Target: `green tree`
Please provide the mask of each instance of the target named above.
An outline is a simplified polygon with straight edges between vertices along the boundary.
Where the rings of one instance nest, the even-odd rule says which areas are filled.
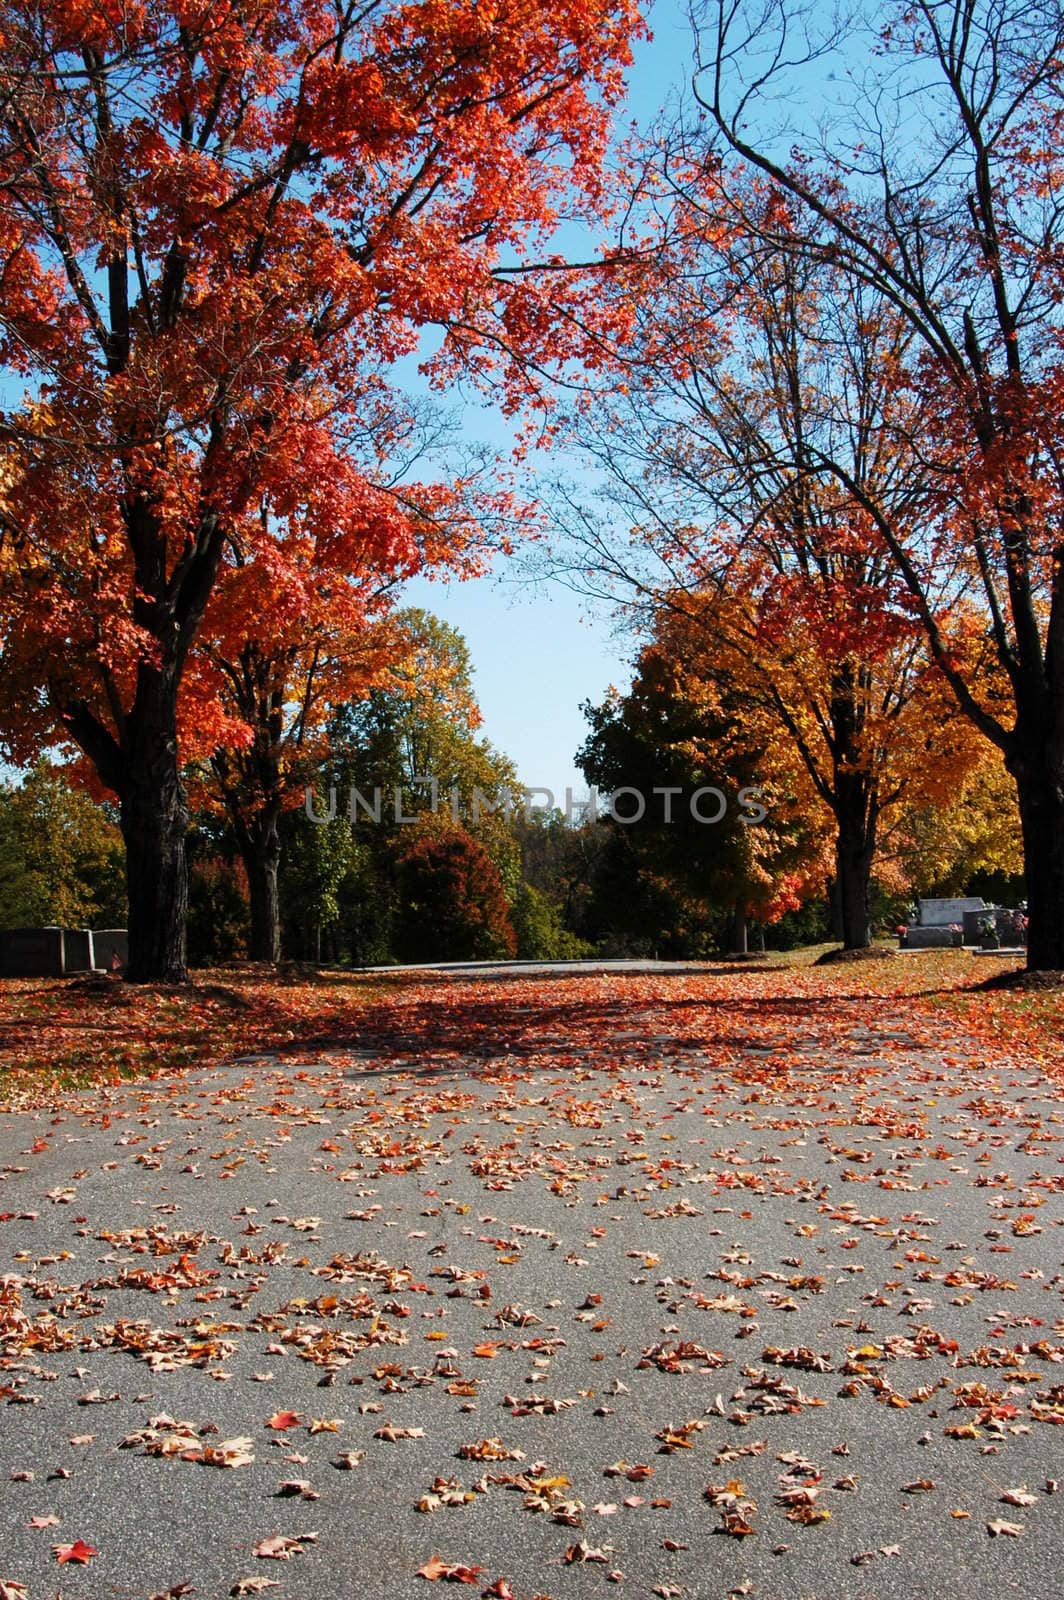
[[[70,786],[62,775],[41,762],[16,785],[0,785],[0,925],[10,927],[22,925],[121,926],[125,920],[124,856],[120,830],[113,819],[83,791]]]
[[[313,822],[303,813],[296,812],[285,817],[286,835],[281,878],[281,893],[286,941],[290,954],[320,962],[330,939],[334,958],[339,954],[335,947],[334,930],[341,917],[340,891],[354,863],[355,846],[350,823],[342,815],[328,821]]]
[[[242,863],[230,861],[218,854],[192,857],[189,872],[188,954],[191,967],[204,967],[243,956],[247,953],[250,912],[247,878]]]
[[[361,964],[377,964],[393,955],[401,893],[397,866],[412,826],[396,817],[430,817],[435,796],[438,819],[468,832],[486,852],[500,878],[508,902],[514,901],[520,883],[521,851],[504,807],[492,808],[498,795],[518,789],[515,765],[476,732],[480,723],[468,646],[459,631],[428,612],[409,607],[394,620],[406,637],[406,651],[397,651],[389,681],[358,700],[337,708],[327,734],[331,754],[320,789],[336,789],[337,825],[346,819],[352,785],[378,817],[373,821],[357,803],[348,868],[338,887],[338,917],[335,928],[340,953]]]
[[[780,752],[748,720],[744,695],[710,651],[696,670],[673,650],[667,615],[639,656],[632,688],[624,695],[613,694],[602,706],[584,706],[592,731],[576,758],[585,775],[604,795],[629,787],[641,795],[646,814],[634,821],[607,820],[612,837],[596,875],[596,899],[602,934],[616,933],[635,954],[697,955],[720,941],[745,950],[748,913],[770,920],[800,903],[820,875],[822,823],[790,788],[790,775],[780,762]],[[756,824],[741,797],[746,790],[762,791],[768,814]],[[717,822],[703,821],[721,808],[721,801],[708,795],[695,817],[690,798],[702,787],[718,789],[725,806]],[[617,803],[617,816],[635,815],[638,801],[629,796]],[[654,790],[676,790],[671,800]]]

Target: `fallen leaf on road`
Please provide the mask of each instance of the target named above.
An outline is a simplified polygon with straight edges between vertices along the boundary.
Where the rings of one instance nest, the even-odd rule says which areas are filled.
[[[434,1556],[417,1571],[417,1576],[430,1581],[440,1580],[464,1584],[476,1584],[483,1569],[479,1567],[470,1567],[465,1565],[448,1563],[438,1556]]]
[[[273,1431],[283,1431],[298,1426],[302,1419],[300,1413],[289,1410],[277,1411],[266,1421],[265,1426]]]
[[[99,1554],[98,1550],[79,1538],[71,1544],[58,1544],[53,1546],[53,1552],[59,1564],[71,1563],[80,1564],[86,1564],[95,1556]]]
[[[307,1480],[286,1480],[281,1483],[275,1493],[277,1497],[300,1497],[307,1500],[316,1500],[320,1498],[319,1494],[315,1491]]]
[[[391,1423],[387,1423],[374,1432],[374,1437],[391,1442],[395,1442],[404,1439],[420,1439],[425,1437],[424,1429],[419,1427],[400,1427]]]
[[[563,1558],[566,1564],[591,1562],[608,1563],[608,1551],[613,1547],[594,1548],[582,1539],[567,1548]]]
[[[252,1552],[258,1558],[288,1560],[293,1553],[301,1553],[304,1544],[316,1541],[317,1533],[304,1533],[294,1536],[272,1536],[261,1541]]]

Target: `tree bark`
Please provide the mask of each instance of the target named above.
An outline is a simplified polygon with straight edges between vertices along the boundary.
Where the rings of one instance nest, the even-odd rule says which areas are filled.
[[[732,953],[744,955],[748,953],[748,930],[746,908],[744,901],[737,901],[734,907],[732,937]]]
[[[870,877],[875,845],[875,818],[864,773],[841,773],[836,780],[836,894],[840,930],[843,947],[848,950],[864,949],[870,944]]]
[[[832,877],[828,887],[828,929],[830,937],[841,942],[843,938],[843,927],[840,892],[836,860],[836,875]]]
[[[279,962],[281,952],[278,874],[281,847],[277,814],[273,812],[259,818],[253,831],[244,835],[241,844],[241,851],[248,877],[251,918],[249,953],[252,960],[274,963]]]
[[[1027,968],[1032,971],[1064,971],[1064,771],[1054,771],[1054,765],[1044,748],[1037,755],[1008,762],[1017,785],[1021,821],[1028,906],[1028,935]]]
[[[129,719],[120,802],[120,822],[126,850],[129,956],[126,977],[130,982],[186,982],[186,927],[188,892],[186,854],[188,807],[179,772],[176,724],[176,696],[165,676],[151,669],[142,669],[135,716]]]

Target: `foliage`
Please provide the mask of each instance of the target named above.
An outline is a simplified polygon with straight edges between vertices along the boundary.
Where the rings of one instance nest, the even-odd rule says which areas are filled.
[[[893,861],[884,860],[883,882],[916,894],[945,896],[982,892],[971,884],[992,879],[1009,880],[1022,898],[1023,851],[1015,788],[997,751],[984,743],[975,765],[936,806],[909,806],[902,811],[888,846],[895,852]]]
[[[662,134],[646,176],[668,214],[657,255],[633,268],[640,309],[628,346],[625,382],[598,379],[594,404],[574,406],[574,427],[606,469],[611,510],[634,523],[626,548],[609,521],[577,519],[575,532],[595,583],[606,584],[670,640],[677,659],[695,680],[728,676],[759,730],[805,791],[807,809],[833,818],[835,901],[846,946],[862,947],[869,938],[869,882],[880,834],[902,804],[939,802],[974,761],[978,738],[956,709],[945,675],[932,665],[909,594],[863,501],[872,495],[906,529],[923,519],[919,475],[897,442],[912,403],[900,377],[907,347],[906,326],[884,295],[851,283],[826,260],[798,258],[765,246],[764,231],[783,227],[787,211],[765,185],[685,159]],[[953,606],[941,629],[954,661],[988,677],[983,623],[947,569],[935,594]],[[936,761],[925,759],[928,733],[935,735]]]
[[[521,881],[510,909],[510,918],[516,937],[516,955],[522,959],[549,960],[573,960],[592,954],[592,946],[565,927],[562,907],[543,890],[526,881]]]
[[[350,825],[345,817],[339,816],[327,822],[313,822],[304,813],[296,812],[286,817],[285,846],[281,878],[287,944],[291,951],[304,959],[321,960],[323,931],[332,927],[340,917],[340,889],[353,866],[355,848]]]
[[[461,374],[499,386],[507,411],[542,403],[544,374],[603,344],[595,271],[557,274],[546,250],[560,217],[603,222],[602,157],[632,38],[643,27],[632,0],[575,0],[544,11],[515,0],[485,10],[458,0],[336,9],[313,0],[103,8],[47,0],[32,9],[4,4],[0,212],[0,361],[31,398],[5,416],[0,720],[7,748],[24,761],[56,741],[79,748],[119,803],[129,862],[131,977],[183,978],[187,805],[178,765],[247,736],[246,710],[211,692],[211,652],[195,648],[204,628],[219,630],[230,665],[242,647],[216,613],[227,599],[275,643],[310,605],[306,582],[315,569],[387,581],[474,537],[464,483],[394,477],[409,413],[390,382],[397,359],[416,350],[423,328],[440,330],[428,368],[441,386]]]
[[[653,638],[642,648],[631,690],[587,711],[592,731],[578,758],[588,780],[605,793],[629,785],[643,794],[648,809],[640,822],[607,824],[617,835],[598,879],[600,909],[605,895],[613,907],[607,918],[663,954],[695,954],[727,937],[725,919],[738,911],[770,922],[823,885],[823,819],[801,771],[768,722],[756,718],[730,659],[707,639],[687,630],[685,614],[662,610]],[[718,787],[727,804],[717,823],[701,822],[692,814],[691,797],[702,786]],[[767,814],[759,824],[742,820],[753,814],[740,799],[745,791],[759,790]],[[668,787],[680,792],[670,801],[652,794]]]
[[[698,124],[678,133],[684,171],[715,191],[721,245],[733,234],[770,259],[806,269],[828,263],[841,300],[871,299],[875,327],[885,307],[902,335],[889,385],[895,403],[882,431],[911,490],[898,501],[893,485],[859,477],[836,448],[815,451],[807,471],[842,482],[859,507],[960,710],[1002,754],[1020,805],[1030,909],[1028,957],[1032,970],[1064,969],[1064,585],[1060,583],[1064,497],[1060,469],[1064,213],[1056,201],[1064,176],[1058,132],[1064,79],[1064,17],[1057,5],[920,0],[887,16],[860,6],[846,29],[787,0],[749,6],[742,2],[725,10],[699,9]],[[843,62],[814,146],[803,152],[792,128],[781,143],[776,112],[805,84],[814,61],[822,73]],[[976,604],[985,651],[956,656],[951,624],[958,596]],[[862,52],[867,70],[850,71],[855,52]]]
[[[511,877],[514,863],[511,834],[503,811],[492,809],[498,793],[517,789],[517,774],[512,762],[475,733],[481,721],[474,688],[468,646],[458,630],[419,608],[406,608],[394,618],[395,645],[384,677],[357,700],[336,707],[328,730],[330,783],[334,780],[346,803],[353,784],[371,808],[379,787],[384,828],[396,826],[395,789],[399,788],[402,815],[426,813],[434,807],[475,831],[507,877]],[[358,802],[355,819],[365,819],[364,807]]]
[[[209,855],[193,860],[189,876],[188,950],[189,964],[195,968],[208,967],[246,955],[249,918],[248,890],[243,868],[217,855]]]
[[[43,925],[119,927],[125,924],[125,892],[121,836],[114,820],[82,790],[69,786],[61,772],[41,763],[25,776],[19,786],[0,785],[0,926]]]
[[[414,824],[396,818],[417,818],[429,826],[433,815],[474,835],[500,875],[507,899],[512,902],[520,882],[520,851],[504,809],[494,805],[500,792],[517,790],[517,775],[512,762],[475,733],[480,721],[467,645],[458,630],[419,608],[406,608],[392,618],[393,647],[385,671],[361,698],[334,707],[327,731],[327,758],[316,787],[336,789],[338,824],[348,815],[352,788],[356,790],[350,866],[337,888],[338,914],[333,932],[335,956],[358,963],[375,964],[398,958],[398,922],[402,897],[399,865]]]
[[[485,848],[464,828],[436,823],[405,831],[410,837],[400,839],[397,855],[398,908],[395,933],[395,951],[402,961],[467,960],[513,957],[517,944],[501,877]]]

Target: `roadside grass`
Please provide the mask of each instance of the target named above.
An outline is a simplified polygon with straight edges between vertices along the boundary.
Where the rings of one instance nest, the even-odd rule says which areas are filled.
[[[197,971],[188,986],[130,985],[111,977],[0,981],[0,1104],[40,1103],[62,1092],[217,1063],[266,1048],[276,1048],[351,1028],[351,1012],[373,1003],[396,986],[396,978],[374,974],[274,970],[249,964]]]
[[[197,972],[189,986],[132,986],[109,976],[55,980],[6,980],[0,983],[0,1106],[45,1106],[70,1091],[215,1064],[268,1050],[313,1049],[357,1037],[358,1013],[410,991],[448,983],[423,972],[369,973],[235,964]],[[714,987],[724,982],[739,1000],[836,996],[880,1005],[903,1000],[907,1009],[941,1019],[944,1033],[960,1028],[992,1052],[1021,1049],[1064,1077],[1064,990],[983,989],[985,980],[1017,969],[1016,957],[975,957],[967,951],[929,951],[891,961],[820,967],[814,964],[830,944],[788,952],[768,952],[753,965],[712,970]],[[497,989],[486,1001],[506,1005]],[[528,978],[527,984],[549,985],[550,979]]]

